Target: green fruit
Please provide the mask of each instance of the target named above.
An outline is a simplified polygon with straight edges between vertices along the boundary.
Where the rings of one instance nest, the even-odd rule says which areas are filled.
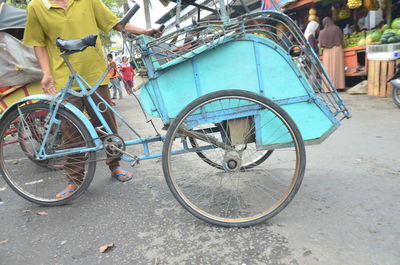
[[[371,42],[376,42],[380,41],[381,37],[382,37],[382,33],[378,30],[377,30],[373,32],[372,32],[370,36],[372,38],[369,38],[373,41]]]
[[[400,29],[400,18],[397,18],[393,20],[391,26],[392,29]]]
[[[383,32],[385,33],[380,37],[383,38],[389,38],[395,36],[395,33],[391,32],[386,32],[388,33]]]
[[[400,38],[396,36],[394,36],[387,39],[388,43],[395,43],[400,42]]]

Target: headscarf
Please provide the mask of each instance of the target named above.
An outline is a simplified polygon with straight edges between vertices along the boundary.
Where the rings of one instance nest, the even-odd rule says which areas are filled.
[[[325,48],[331,48],[335,46],[339,46],[342,45],[343,39],[343,33],[339,27],[334,24],[333,20],[329,17],[325,17],[322,22],[324,27],[321,31],[319,35],[318,42],[319,40],[320,47]]]
[[[318,22],[314,21],[310,21],[307,26],[305,30],[304,35],[307,41],[309,37],[311,35],[313,35],[315,37],[316,30],[317,30],[319,26]]]

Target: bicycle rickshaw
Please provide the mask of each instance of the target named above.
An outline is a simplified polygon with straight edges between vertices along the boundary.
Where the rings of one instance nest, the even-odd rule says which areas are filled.
[[[95,105],[90,97],[105,76],[106,72],[93,87],[85,82],[68,62],[68,55],[95,45],[96,35],[72,41],[58,40],[58,44],[72,73],[69,83],[55,98],[43,95],[24,98],[9,107],[0,122],[0,136],[2,141],[0,153],[0,170],[7,183],[21,196],[35,203],[48,206],[64,204],[77,197],[87,189],[94,175],[97,152],[103,150],[110,155],[119,156],[133,165],[142,160],[162,157],[162,168],[168,187],[182,206],[195,216],[210,223],[225,226],[247,226],[263,222],[280,212],[292,199],[301,185],[306,165],[305,144],[319,144],[340,126],[339,120],[350,116],[339,95],[332,85],[320,62],[304,38],[300,30],[288,16],[276,11],[265,11],[247,14],[233,19],[228,18],[224,1],[220,1],[218,12],[221,16],[220,20],[194,23],[190,26],[181,28],[158,39],[124,34],[124,38],[140,74],[149,81],[139,90],[140,105],[146,114],[160,119],[168,130],[165,136],[158,133],[150,137],[143,137],[116,112],[116,116],[137,135],[136,139],[127,140],[113,134],[103,119],[102,127],[95,128],[81,111],[63,101],[67,94],[87,97],[100,121],[102,112],[107,108],[114,110],[107,102]],[[85,177],[79,188],[70,196],[59,199],[54,196],[65,184],[64,168],[71,165],[71,158],[80,157],[74,164],[83,165]],[[67,122],[76,127],[79,145],[63,145],[61,125]],[[143,145],[143,155],[135,156],[125,147],[134,145]],[[162,152],[151,152],[150,143],[163,141]],[[80,93],[69,89],[74,80],[81,86]],[[134,7],[122,21],[128,21],[134,12]],[[282,36],[287,36],[290,44],[281,42]],[[11,136],[4,133],[11,128],[16,132]],[[281,31],[277,24],[282,24],[287,31]],[[178,0],[177,17],[179,21],[180,4]],[[15,145],[3,143],[15,139]]]

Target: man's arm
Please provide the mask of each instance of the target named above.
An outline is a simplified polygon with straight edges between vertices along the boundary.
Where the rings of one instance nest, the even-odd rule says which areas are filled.
[[[48,52],[46,47],[41,47],[35,46],[34,48],[35,54],[38,60],[40,66],[43,73],[43,77],[42,78],[41,83],[43,90],[46,94],[53,95],[57,94],[56,90],[55,89],[54,82],[51,71]]]
[[[141,28],[135,26],[129,23],[127,23],[123,28],[122,24],[118,23],[113,29],[117,30],[118,31],[124,31],[132,33],[138,35],[144,34],[145,35],[158,37],[161,33],[158,29],[152,29],[148,30]]]

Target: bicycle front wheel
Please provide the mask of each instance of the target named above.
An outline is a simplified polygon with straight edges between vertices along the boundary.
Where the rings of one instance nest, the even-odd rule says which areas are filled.
[[[49,105],[45,103],[34,103],[17,108],[9,113],[2,120],[0,124],[0,171],[8,185],[22,197],[34,203],[45,206],[54,206],[64,204],[78,197],[86,190],[93,178],[96,166],[96,151],[78,153],[73,150],[94,147],[94,143],[88,131],[82,121],[69,111],[62,107],[58,111],[56,117],[57,122],[50,127],[48,123],[48,117],[50,112]],[[37,154],[47,132],[48,134],[45,145],[46,154],[51,155],[65,152],[65,155],[55,157],[44,160],[39,160]],[[71,195],[57,198],[56,194],[63,190],[69,184],[73,184],[79,187]],[[67,149],[70,153],[66,153]]]
[[[197,99],[184,108],[173,121],[167,133],[163,148],[163,169],[167,184],[175,197],[184,208],[197,217],[209,223],[224,226],[250,226],[263,222],[279,213],[282,209],[288,205],[300,187],[304,174],[306,161],[304,143],[296,125],[290,117],[279,105],[264,97],[247,91],[235,90],[225,90],[208,94]],[[268,145],[257,143],[258,133],[262,132],[268,137],[268,141],[275,144]],[[207,159],[212,158],[213,167],[204,166],[204,157],[198,155],[199,152],[207,153]],[[222,123],[227,123],[228,127],[217,125]],[[229,127],[232,133],[224,130]],[[190,138],[195,138],[195,145]]]

